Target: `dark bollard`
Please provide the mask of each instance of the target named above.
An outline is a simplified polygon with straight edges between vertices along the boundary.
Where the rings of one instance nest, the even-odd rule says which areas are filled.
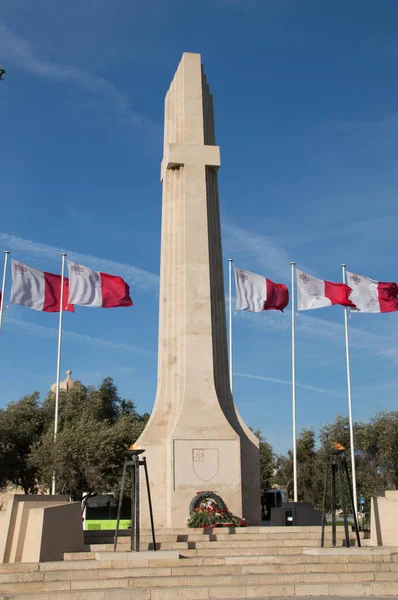
[[[336,507],[336,472],[338,472],[339,478],[339,484],[344,523],[346,548],[351,546],[348,525],[346,501],[344,487],[344,476],[345,476],[349,492],[350,502],[354,518],[354,523],[358,547],[361,547],[361,544],[358,525],[352,492],[351,485],[346,458],[344,453],[346,449],[339,444],[334,443],[327,461],[325,473],[322,520],[321,547],[324,547],[326,512],[326,506],[329,472],[331,475],[331,498],[332,520],[332,545],[336,548],[336,519],[335,515]]]
[[[131,469],[131,519],[130,538],[131,540],[130,545],[131,551],[140,552],[140,466],[144,466],[144,471],[148,496],[149,509],[153,544],[153,550],[156,551],[156,544],[152,506],[146,457],[140,460],[139,455],[146,451],[142,449],[131,449],[127,451],[124,463],[120,495],[118,509],[114,543],[114,551],[116,551],[119,531],[122,503],[128,469]]]

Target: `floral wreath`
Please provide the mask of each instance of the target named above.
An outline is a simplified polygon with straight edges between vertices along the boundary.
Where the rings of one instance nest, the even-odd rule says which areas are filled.
[[[233,515],[228,509],[223,499],[214,492],[210,491],[202,491],[197,493],[191,502],[189,508],[190,515],[188,519],[187,525],[192,528],[223,527],[243,527],[248,525],[246,520]]]

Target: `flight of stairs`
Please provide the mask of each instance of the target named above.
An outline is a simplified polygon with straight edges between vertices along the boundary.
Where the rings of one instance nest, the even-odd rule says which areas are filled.
[[[86,532],[87,551],[83,553],[68,553],[62,562],[0,564],[0,600],[174,600],[258,598],[296,596],[398,596],[398,548],[384,548],[342,549],[344,533],[341,527],[338,531],[338,549],[325,554],[317,554],[320,543],[320,527],[249,527],[235,530],[219,529],[212,531],[197,529],[160,530],[156,537],[160,550],[178,550],[181,558],[158,561],[155,551],[149,560],[119,560],[99,561],[95,559],[96,552],[113,550],[112,532]],[[141,550],[152,549],[152,539],[149,531],[142,531]],[[119,538],[118,551],[129,551],[129,539],[125,534]],[[331,547],[331,532],[327,530],[325,546]]]

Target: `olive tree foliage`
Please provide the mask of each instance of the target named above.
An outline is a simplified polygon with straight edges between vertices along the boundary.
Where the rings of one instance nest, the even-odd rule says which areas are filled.
[[[52,391],[41,404],[37,391],[0,410],[0,489],[10,484],[21,486],[27,494],[50,489],[53,471],[56,475],[57,493],[67,494],[76,499],[80,499],[83,492],[106,492],[116,490],[120,482],[125,451],[139,436],[150,416],[146,414],[140,416],[132,400],[121,398],[112,379],[106,377],[98,387],[86,387],[76,382],[68,392],[61,391],[59,401],[59,423],[56,443],[54,445],[54,427],[55,395]]]
[[[297,439],[298,493],[298,500],[308,502],[316,506],[321,500],[322,496],[323,466],[316,445],[316,434],[314,429],[303,429],[300,433]],[[293,499],[294,491],[293,468],[293,453],[290,449],[286,455],[279,455],[276,460],[277,464],[277,468],[275,476],[275,482],[281,488],[285,490],[289,499]]]
[[[0,490],[10,484],[22,488],[25,493],[36,493],[38,485],[35,466],[31,465],[29,460],[32,444],[39,442],[44,430],[45,415],[39,400],[39,392],[25,396],[18,401],[9,403],[7,407],[0,410]]]
[[[364,496],[368,503],[371,496],[380,489],[398,489],[398,411],[384,412],[376,415],[367,421],[354,423],[355,463],[358,495]],[[347,418],[337,414],[333,422],[322,425],[316,435],[314,429],[303,429],[297,439],[298,484],[299,500],[309,502],[321,509],[323,500],[323,485],[326,466],[329,459],[332,442],[338,442],[346,448],[346,456],[349,474],[352,479],[349,422]],[[282,488],[286,490],[289,498],[293,498],[293,467],[292,452],[288,451],[287,455],[276,457],[277,469],[274,480]],[[348,488],[345,495],[348,499]]]
[[[259,440],[259,451],[260,473],[260,486],[261,490],[265,490],[271,488],[273,483],[273,478],[276,465],[274,452],[271,445],[264,437],[260,429],[252,429],[253,432]]]
[[[144,428],[148,415],[141,416],[137,413],[134,403],[130,400],[122,399],[112,379],[107,377],[98,387],[85,387],[79,384],[74,385],[69,392],[60,394],[59,415],[59,425],[56,443],[54,445],[53,423],[54,405],[55,401],[54,394],[50,394],[43,403],[43,409],[47,416],[45,429],[40,441],[33,445],[29,463],[36,468],[41,481],[49,487],[54,470],[57,483],[57,492],[67,494],[76,499],[80,498],[84,492],[108,492],[116,490],[120,482],[125,452],[130,444],[134,443]]]
[[[398,413],[379,413],[368,421],[353,423],[355,449],[354,447],[357,488],[358,495],[362,495],[367,499],[378,490],[387,489],[396,489],[397,481],[397,464],[394,460],[394,436],[397,442],[398,426]],[[325,464],[330,446],[333,441],[339,441],[346,449],[346,456],[350,478],[352,478],[350,433],[348,417],[337,415],[335,421],[322,427],[319,434],[321,445],[320,452],[321,459]]]
[[[56,444],[54,444],[54,420],[55,396],[52,392],[41,402],[37,392],[10,403],[0,411],[0,490],[10,485],[19,486],[28,494],[50,489],[53,471],[56,476],[58,493],[67,494],[74,499],[80,499],[83,492],[118,492],[126,448],[137,440],[149,418],[149,414],[139,415],[133,402],[120,396],[112,379],[106,377],[98,387],[74,384],[68,392],[60,391],[59,424]],[[398,410],[380,413],[366,421],[354,423],[355,457],[358,493],[367,499],[379,489],[398,489]],[[345,447],[350,472],[350,437],[348,419],[337,414],[333,422],[322,425],[317,432],[314,428],[302,429],[297,440],[298,484],[299,500],[309,502],[318,508],[322,507],[324,474],[332,442],[338,442]],[[271,445],[258,429],[253,431],[259,440],[260,474],[262,491],[276,486],[286,490],[288,498],[293,499],[293,463],[291,450],[284,455],[276,455]]]

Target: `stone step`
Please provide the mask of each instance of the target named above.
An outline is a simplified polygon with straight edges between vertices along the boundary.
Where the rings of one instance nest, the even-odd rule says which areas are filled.
[[[175,550],[182,551],[188,549],[230,548],[270,548],[307,547],[320,547],[320,539],[292,540],[288,539],[282,540],[248,540],[234,539],[230,541],[217,541],[181,542],[162,542],[156,544],[156,548],[160,550]],[[96,552],[113,551],[113,544],[90,544],[89,549]],[[126,541],[118,540],[117,547],[118,550],[128,551],[130,548],[130,540]],[[153,543],[141,542],[140,546],[141,550],[153,550]],[[325,547],[331,547],[331,540],[326,540]],[[339,547],[343,546],[342,540],[340,540]]]
[[[265,547],[255,548],[214,548],[200,549],[196,548],[182,549],[179,550],[181,557],[203,557],[226,556],[242,556],[246,555],[253,556],[269,556],[286,554],[290,555],[303,554],[303,546],[297,547],[263,548]],[[64,558],[66,561],[73,560],[85,559],[94,560],[96,552],[112,551],[114,546],[110,547],[101,546],[97,549],[90,552],[78,553],[65,553]],[[124,552],[129,550],[129,547],[118,547],[117,552]],[[79,554],[83,555],[80,558]]]
[[[320,540],[278,540],[270,541],[258,540],[250,541],[233,539],[229,541],[209,541],[187,542],[168,542],[157,544],[157,547],[164,549],[171,549],[176,550],[190,548],[188,549],[196,548],[200,549],[211,548],[256,548],[260,547],[269,548],[288,547],[293,546],[318,547],[320,544]],[[153,546],[151,544],[144,543],[140,546],[148,549]],[[91,550],[95,549],[96,545],[90,545]],[[129,547],[129,543],[125,545]]]
[[[94,560],[95,558],[95,553],[88,550],[84,552],[70,552],[64,553],[64,561],[72,561],[79,560],[77,561]]]
[[[150,576],[150,585],[154,587],[203,587],[215,585],[242,585],[280,583],[332,583],[338,581],[352,582],[383,581],[393,581],[398,582],[398,573],[394,571],[358,572],[354,571],[340,572],[267,573],[227,573],[217,574],[217,578],[212,574],[203,573],[199,575],[179,574],[170,574],[163,575],[161,569]],[[68,577],[68,571],[61,572],[29,573],[31,579],[26,581],[22,574],[6,576],[13,581],[3,581],[3,576],[0,580],[1,590],[5,592],[40,591],[54,591],[66,589],[81,589],[119,587],[132,587],[137,588],[148,587],[148,576],[132,575],[128,569],[112,569],[94,571],[76,572],[74,577]]]
[[[197,586],[193,584],[175,587],[164,587],[158,586],[139,588],[130,588],[128,584],[120,586],[117,581],[103,581],[103,585],[99,587],[99,582],[95,582],[95,587],[88,588],[80,587],[72,587],[72,582],[59,582],[56,589],[49,591],[44,582],[36,584],[36,589],[31,589],[27,594],[26,590],[21,592],[16,589],[10,592],[4,589],[0,590],[0,600],[129,600],[177,600],[212,599],[221,598],[233,600],[239,598],[254,598],[304,596],[338,596],[342,597],[355,596],[393,596],[398,595],[398,582],[386,580],[362,581],[361,582],[337,580],[321,583],[317,582],[297,583],[289,582],[269,583],[252,582],[241,585],[214,585],[214,580]],[[73,582],[77,585],[84,582]],[[57,582],[52,582],[53,587]]]
[[[153,559],[96,561],[92,559],[95,555],[83,553],[84,559],[78,554],[78,560],[42,563],[21,563],[0,565],[0,600],[130,600],[192,600],[196,598],[241,598],[281,596],[328,595],[350,596],[375,595],[398,595],[398,557],[397,548],[353,549],[351,553],[341,549],[321,551],[316,548],[307,550],[308,554],[303,554],[304,548],[281,548],[259,549],[260,555],[252,548],[207,548],[184,551],[188,553],[203,553],[192,558],[182,559],[156,560],[156,552]]]
[[[56,568],[46,568],[46,564],[42,563],[39,570],[0,572],[0,590],[3,584],[45,581],[70,581],[83,580],[87,581],[120,578],[151,578],[156,583],[156,577],[189,576],[208,577],[213,576],[222,577],[228,575],[261,575],[314,574],[333,574],[334,579],[344,573],[363,573],[365,577],[369,573],[388,573],[387,578],[392,577],[398,580],[398,563],[329,563],[265,564],[252,564],[194,565],[186,561],[187,565],[163,567],[135,567],[120,565],[116,561],[112,564],[99,561],[89,561],[89,568],[81,569],[79,564],[69,569],[59,569],[59,566],[51,564]]]
[[[235,537],[231,534],[221,534],[217,533],[211,534],[189,534],[185,535],[181,534],[161,534],[156,536],[156,543],[162,543],[185,542],[214,541],[231,541],[231,539],[236,539],[247,541],[299,540],[302,544],[306,540],[321,540],[321,535],[317,532],[311,532],[292,534],[284,532],[282,533],[269,533],[247,534],[244,536],[237,536]],[[101,535],[95,536],[85,536],[85,543],[88,545],[113,543],[114,536],[105,536]],[[141,542],[152,543],[152,535],[140,535]],[[131,536],[118,536],[118,543],[126,542]],[[332,539],[332,534],[328,531],[324,538],[330,542]],[[338,533],[337,540],[340,544],[345,537]],[[355,539],[355,537],[350,531],[350,539]]]
[[[262,552],[256,555],[250,553],[245,555],[211,556],[207,554],[193,558],[189,558],[190,564],[192,560],[195,560],[195,565],[218,564],[231,564],[235,561],[247,564],[269,563],[278,564],[283,564],[304,562],[331,563],[360,562],[365,561],[370,563],[387,562],[398,562],[398,556],[397,549],[387,549],[388,553],[386,554],[373,553],[364,555],[353,553],[332,556],[326,555],[320,555],[316,556],[303,554],[278,554],[274,553],[266,554]],[[92,562],[95,558],[95,552],[86,552],[84,553],[65,553],[63,562],[42,563],[41,568],[55,568],[57,564],[62,568],[72,568],[82,563],[86,565]],[[156,559],[156,553],[153,553],[153,559],[146,561],[139,560],[135,562],[133,558],[128,562],[128,566],[134,567],[153,566],[159,566],[159,562]],[[18,570],[26,565],[19,563],[10,565],[0,565],[0,572],[4,569],[13,569]],[[182,559],[166,564],[162,561],[162,566],[179,566],[186,559]],[[111,562],[119,563],[120,559]],[[29,564],[29,568],[35,564]],[[88,568],[85,565],[80,568]]]
[[[314,531],[316,530],[321,531],[321,525],[303,526],[279,526],[262,525],[258,526],[236,527],[217,527],[219,528],[209,527],[204,529],[216,529],[234,533],[273,531],[282,532],[288,529],[298,531]],[[203,527],[192,528],[194,527],[179,527],[175,528],[165,527],[155,528],[155,532],[174,533],[178,534],[182,533],[197,532],[203,531]],[[150,534],[152,530],[148,527],[142,527],[141,531]],[[344,532],[344,526],[341,525],[336,526],[336,531]],[[332,530],[331,525],[326,525],[325,530]],[[99,530],[85,530],[86,532],[97,531]],[[111,530],[100,530],[106,532]]]
[[[299,562],[360,562],[364,560],[369,562],[398,561],[398,554],[379,555],[377,554],[364,557],[356,555],[315,556],[311,555],[307,556],[303,554],[303,548],[281,548],[274,551],[271,549],[233,549],[231,550],[211,548],[205,551],[195,550],[185,550],[179,555],[182,557],[196,557],[197,560],[205,561],[204,565],[208,559],[213,565],[213,561],[220,560],[233,561],[235,556],[240,560],[251,561],[276,562],[280,563]],[[64,553],[64,560],[67,564],[71,561],[82,561],[95,560],[96,552],[83,552],[79,553]],[[154,559],[156,562],[156,553],[153,553]],[[144,566],[141,560],[139,565]],[[393,550],[398,553],[398,548]]]
[[[247,555],[254,556],[270,556],[286,554],[289,555],[303,555],[303,547],[281,547],[279,548],[219,548],[197,549],[188,549],[180,551],[180,556],[186,557],[203,556],[211,557],[220,556],[243,556]]]
[[[291,556],[303,554],[303,547],[300,546],[296,547],[264,548],[265,547],[255,548],[217,548],[211,547],[207,549],[183,549],[179,550],[180,556],[184,558],[193,557],[239,556],[275,556],[286,555]],[[111,551],[114,547],[108,548],[101,547],[101,549],[89,552],[77,553],[65,553],[64,558],[65,561],[76,560],[94,560],[96,552]],[[118,548],[117,552],[124,552],[130,550],[127,547],[123,548]]]
[[[163,528],[155,531],[155,535],[203,535],[217,533],[225,535],[231,535],[272,534],[279,533],[277,534],[316,533],[321,534],[321,526],[274,527],[266,526],[254,527],[230,528]],[[115,530],[84,530],[84,536],[99,535],[106,537],[114,537]],[[151,529],[141,528],[141,534],[151,536]],[[336,529],[337,534],[344,534],[344,527],[339,525]],[[119,533],[120,536],[129,535],[129,530],[121,530]],[[332,533],[332,528],[328,525],[325,529],[325,534]]]
[[[174,550],[179,552],[184,556],[191,556],[193,551],[197,555],[207,555],[212,556],[214,552],[219,555],[226,554],[257,554],[262,553],[267,554],[298,553],[302,553],[303,549],[302,545],[277,546],[260,544],[254,545],[237,544],[232,546],[230,545],[218,545],[215,543],[208,543],[205,545],[193,544],[172,544],[162,545],[157,549],[166,550]],[[90,552],[98,552],[113,551],[113,546],[92,546]],[[130,550],[130,546],[118,546],[117,549],[125,552]],[[147,545],[141,545],[141,551],[146,551],[153,549]],[[309,545],[304,548],[315,548],[320,547],[317,545]]]
[[[291,527],[269,528],[265,527],[253,532],[252,528],[233,529],[229,528],[189,528],[182,530],[173,531],[161,529],[155,532],[155,537],[170,536],[174,538],[178,536],[205,536],[209,535],[236,536],[267,536],[271,537],[278,536],[304,536],[309,535],[310,537],[314,535],[321,536],[321,527],[314,527],[309,530],[302,531],[302,528]],[[115,534],[115,530],[92,530],[88,531],[84,531],[84,537],[90,538],[95,537],[113,538]],[[152,538],[152,531],[145,529],[140,529],[141,536],[146,536]],[[130,530],[120,530],[118,534],[121,537],[130,537]],[[336,536],[343,537],[345,533],[344,528],[336,528]],[[329,527],[325,527],[325,536],[332,536],[332,529]],[[350,531],[353,528],[349,527]]]
[[[239,528],[223,527],[177,528],[173,529],[169,528],[163,528],[155,530],[155,535],[206,535],[216,533],[226,535],[241,535],[282,534],[317,533],[321,535],[321,526],[312,526],[310,527],[247,527]],[[84,530],[84,536],[99,535],[113,537],[116,530]],[[141,534],[151,536],[153,532],[147,528],[140,528]],[[336,534],[344,535],[344,527],[340,526],[336,528]],[[119,536],[129,535],[130,530],[119,530]],[[332,528],[328,526],[325,529],[325,534],[332,533]]]

